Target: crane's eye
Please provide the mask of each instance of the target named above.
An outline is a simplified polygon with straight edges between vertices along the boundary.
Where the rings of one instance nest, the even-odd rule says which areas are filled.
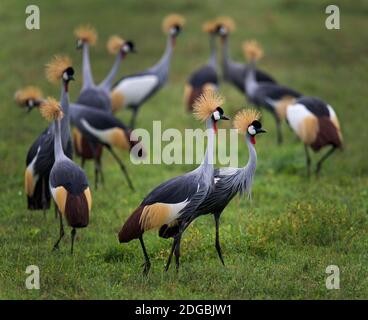
[[[252,125],[248,127],[248,133],[251,135],[255,135],[256,134],[256,130],[253,125]]]

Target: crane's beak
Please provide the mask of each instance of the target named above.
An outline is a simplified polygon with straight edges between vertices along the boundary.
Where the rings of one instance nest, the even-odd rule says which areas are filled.
[[[220,119],[225,120],[230,120],[230,118],[224,115],[222,115],[221,114]]]
[[[261,128],[257,130],[257,134],[262,133],[266,133],[268,132],[264,129]]]

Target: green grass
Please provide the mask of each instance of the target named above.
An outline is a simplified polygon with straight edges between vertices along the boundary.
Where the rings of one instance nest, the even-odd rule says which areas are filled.
[[[1,1],[0,18],[3,26],[0,36],[1,85],[0,144],[0,299],[93,299],[127,299],[131,298],[164,299],[277,299],[340,299],[368,298],[368,217],[367,104],[368,63],[367,48],[368,37],[367,2],[334,1],[341,10],[341,30],[328,31],[324,26],[326,1],[293,1],[287,0],[229,1],[144,1],[125,0],[121,3],[96,1],[34,1],[41,8],[41,31],[27,31],[24,26],[26,1]],[[182,100],[183,84],[189,73],[206,60],[208,55],[207,37],[199,31],[203,21],[221,14],[232,15],[237,23],[237,31],[231,37],[231,51],[235,59],[242,60],[240,42],[247,38],[257,38],[263,45],[267,54],[260,65],[282,82],[309,95],[319,96],[330,103],[339,115],[345,139],[345,151],[336,153],[326,164],[320,179],[306,179],[303,147],[284,125],[285,143],[282,147],[275,146],[275,130],[272,118],[266,113],[263,124],[270,132],[258,139],[257,148],[259,162],[255,179],[252,201],[234,199],[222,216],[220,232],[226,267],[221,265],[214,247],[214,222],[211,216],[201,217],[186,232],[182,244],[182,265],[179,275],[172,269],[166,274],[163,270],[171,242],[159,238],[156,232],[148,233],[145,238],[152,264],[151,274],[146,278],[141,275],[142,254],[138,241],[120,245],[117,240],[117,232],[126,218],[150,190],[164,180],[190,170],[194,166],[182,165],[128,165],[138,191],[134,193],[129,190],[116,165],[107,153],[104,158],[106,185],[93,194],[94,202],[92,219],[88,228],[78,232],[74,257],[69,254],[69,230],[59,252],[50,252],[58,233],[58,224],[51,210],[44,219],[41,212],[27,212],[23,184],[25,155],[32,142],[46,125],[37,111],[26,115],[12,102],[15,89],[28,84],[39,85],[45,93],[58,96],[59,88],[49,84],[44,80],[43,66],[54,53],[67,53],[73,58],[77,81],[71,84],[71,98],[76,99],[81,83],[81,54],[75,50],[73,30],[79,23],[91,23],[99,30],[99,44],[91,51],[93,71],[97,80],[103,78],[114,59],[106,53],[105,42],[109,34],[118,33],[135,41],[139,54],[130,56],[122,65],[121,74],[139,71],[153,64],[161,54],[166,41],[160,29],[162,16],[174,11],[187,16],[187,26],[178,41],[171,67],[169,84],[143,107],[138,120],[138,127],[152,129],[152,120],[162,120],[164,128],[193,128],[199,126],[184,110]],[[227,99],[225,110],[231,115],[244,104],[244,98],[232,87],[223,83],[221,90]],[[325,268],[332,264],[338,265],[341,271],[340,290],[327,290],[325,286]],[[25,289],[26,267],[32,264],[39,265],[41,273],[41,290]],[[246,147],[240,145],[241,164],[245,163],[248,157]],[[87,169],[88,177],[93,180],[93,167],[89,162]],[[129,111],[118,114],[124,120],[130,119]],[[130,160],[125,152],[124,161]]]

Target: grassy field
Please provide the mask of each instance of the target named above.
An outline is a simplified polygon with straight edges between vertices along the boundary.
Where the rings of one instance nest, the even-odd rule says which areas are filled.
[[[258,0],[211,1],[136,1],[31,1],[41,7],[41,30],[29,31],[24,27],[26,1],[3,0],[0,7],[0,18],[3,26],[0,36],[1,85],[0,90],[0,298],[7,299],[240,299],[368,299],[368,139],[366,102],[368,77],[368,4],[364,1],[334,1],[341,9],[341,29],[329,31],[325,27],[325,8],[329,1]],[[144,236],[152,264],[151,274],[146,278],[141,275],[142,254],[138,240],[121,246],[117,240],[117,233],[125,219],[150,190],[164,180],[192,169],[190,165],[128,165],[137,190],[134,194],[128,188],[112,158],[106,153],[104,157],[106,185],[97,192],[93,192],[94,204],[90,226],[78,233],[74,257],[69,254],[69,229],[59,252],[50,252],[58,233],[58,223],[51,210],[45,218],[41,212],[28,212],[23,187],[25,155],[30,145],[46,124],[37,111],[27,115],[13,103],[15,89],[28,84],[38,85],[49,95],[59,95],[59,88],[48,84],[44,78],[43,66],[54,53],[65,53],[73,57],[77,80],[71,84],[71,99],[76,99],[81,83],[81,55],[75,48],[73,29],[80,23],[92,23],[99,32],[99,44],[91,50],[93,70],[96,81],[103,78],[113,61],[104,48],[109,34],[117,33],[135,41],[139,54],[129,56],[122,66],[121,74],[139,71],[154,64],[162,53],[165,43],[160,27],[162,17],[171,12],[182,13],[187,19],[185,30],[178,40],[171,66],[169,84],[144,106],[138,120],[138,127],[152,129],[152,120],[163,120],[163,128],[194,128],[200,126],[191,115],[185,113],[182,98],[184,81],[192,70],[202,64],[208,57],[208,38],[200,32],[202,21],[224,14],[232,16],[237,23],[237,31],[230,37],[233,58],[242,61],[240,45],[245,38],[256,38],[263,44],[266,54],[260,65],[281,82],[310,95],[318,96],[329,102],[339,114],[344,136],[345,150],[337,153],[326,163],[320,179],[306,179],[303,147],[288,128],[284,125],[285,143],[279,148],[275,143],[275,131],[273,119],[265,113],[263,126],[270,131],[257,141],[258,165],[251,203],[245,199],[235,199],[222,215],[220,233],[226,267],[221,265],[214,247],[214,220],[209,216],[198,219],[185,235],[182,247],[182,267],[178,275],[172,268],[167,274],[163,271],[171,242],[159,238],[155,231]],[[244,97],[228,84],[222,84],[221,91],[227,98],[226,112],[232,115],[244,104]],[[41,290],[25,289],[26,267],[32,264],[38,265],[41,273]],[[327,290],[325,284],[327,265],[339,265],[341,274],[340,290]],[[247,148],[240,146],[240,166],[248,160]],[[93,168],[90,162],[87,167],[88,178],[93,182]],[[130,112],[124,111],[117,116],[128,121]],[[126,153],[122,155],[127,163],[129,158]]]

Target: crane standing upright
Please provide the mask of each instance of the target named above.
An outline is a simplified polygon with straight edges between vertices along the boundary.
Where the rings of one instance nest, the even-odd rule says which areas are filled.
[[[224,264],[219,238],[219,220],[223,211],[234,197],[238,194],[248,194],[248,197],[251,197],[252,186],[257,164],[257,155],[255,147],[256,140],[255,139],[256,135],[266,132],[259,121],[261,114],[253,109],[244,109],[237,113],[234,120],[234,127],[244,136],[249,152],[249,159],[245,167],[241,168],[225,168],[215,169],[214,176],[214,187],[203,202],[199,206],[196,211],[192,212],[192,220],[202,215],[211,213],[214,217],[216,230],[215,245],[220,260]],[[178,223],[173,223],[171,226],[167,225],[162,226],[159,231],[159,235],[164,238],[176,237],[180,227]],[[166,267],[166,271],[169,268],[173,252],[171,251]]]
[[[228,82],[234,85],[239,91],[248,95],[248,93],[244,87],[244,80],[250,69],[250,65],[242,63],[233,61],[230,56],[229,41],[230,34],[235,31],[236,27],[234,20],[232,18],[223,16],[224,17],[218,17],[215,21],[217,28],[217,35],[221,38],[222,58],[222,67],[223,79]],[[265,72],[256,68],[255,70],[256,82],[264,82],[277,83],[272,76]]]
[[[251,40],[243,43],[243,51],[246,58],[250,61],[249,66],[249,70],[246,75],[244,81],[244,86],[248,96],[248,98],[256,107],[263,107],[272,114],[276,123],[277,137],[277,141],[280,145],[283,140],[281,126],[281,122],[285,117],[285,109],[295,98],[299,98],[301,94],[293,89],[278,84],[263,82],[258,82],[256,78],[256,62],[263,57],[263,50],[257,41]]]
[[[167,35],[167,43],[165,51],[162,57],[155,65],[143,72],[133,75],[125,76],[116,82],[112,90],[112,95],[119,94],[121,106],[129,107],[132,111],[132,115],[130,123],[130,127],[132,130],[135,126],[137,114],[142,104],[155,93],[165,85],[168,79],[169,68],[172,55],[176,43],[176,39],[182,30],[185,20],[181,15],[173,14],[166,17],[163,21],[162,26],[163,30]]]
[[[54,162],[53,144],[54,142],[54,126],[52,125],[45,129],[32,145],[27,154],[25,176],[25,190],[27,197],[28,205],[28,209],[33,210],[49,210],[51,197],[48,186],[48,182],[50,171]],[[70,136],[69,119],[69,99],[68,90],[69,82],[73,79],[74,71],[71,65],[71,60],[65,56],[55,56],[46,66],[46,75],[49,81],[54,83],[61,81],[61,104],[65,115],[61,121],[62,133],[61,139],[64,152],[70,159],[72,156],[72,145]]]
[[[302,97],[287,106],[286,111],[286,117],[289,125],[304,144],[305,150],[307,169],[307,175],[310,176],[311,159],[308,150],[309,146],[315,152],[326,146],[330,145],[331,147],[323,157],[317,162],[316,169],[316,174],[318,176],[322,167],[322,163],[337,149],[342,149],[343,145],[343,139],[338,118],[333,108],[325,102],[316,97]]]
[[[194,108],[197,119],[206,121],[206,126],[208,130],[208,141],[206,153],[201,165],[194,170],[180,176],[171,179],[163,183],[150,192],[141,203],[128,218],[120,230],[118,237],[120,243],[128,242],[134,239],[139,239],[141,244],[145,259],[143,274],[147,274],[150,268],[150,261],[143,240],[143,233],[151,229],[159,228],[176,220],[180,219],[182,228],[178,231],[173,243],[172,249],[181,247],[179,245],[182,233],[191,221],[191,215],[205,198],[213,186],[214,140],[215,133],[217,132],[217,124],[220,119],[228,119],[225,115],[221,107],[224,101],[222,97],[211,90],[206,90],[202,96],[196,101]],[[176,260],[177,268],[179,268],[179,258],[180,254],[176,250]]]
[[[50,96],[45,102],[41,104],[40,111],[44,118],[49,121],[53,121],[54,131],[54,161],[49,178],[49,186],[53,198],[57,206],[60,219],[60,230],[59,237],[53,248],[58,250],[60,242],[64,235],[63,215],[72,228],[71,233],[71,254],[73,254],[74,241],[76,234],[76,229],[86,227],[89,222],[89,217],[92,204],[92,199],[86,175],[81,168],[77,166],[74,162],[65,155],[62,146],[62,128],[60,123],[63,116],[63,112],[57,101]]]

